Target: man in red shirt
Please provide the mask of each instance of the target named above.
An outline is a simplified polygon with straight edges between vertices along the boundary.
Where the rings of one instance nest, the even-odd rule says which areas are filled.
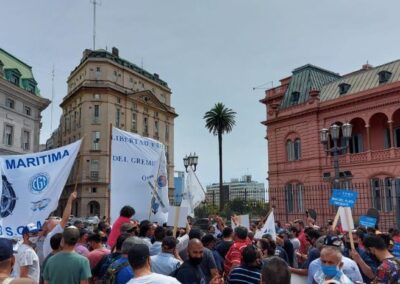
[[[296,254],[299,265],[299,266],[307,259],[307,255],[309,244],[306,238],[306,236],[304,230],[305,225],[304,224],[303,220],[299,219],[298,219],[294,221],[294,225],[295,225],[299,232],[298,238],[300,242],[300,247],[298,251]]]
[[[242,250],[248,245],[252,243],[248,237],[248,232],[247,228],[240,226],[235,228],[234,233],[234,243],[233,243],[225,257],[224,268],[225,277],[227,277],[232,269],[237,266],[239,266],[241,262]]]
[[[104,256],[110,254],[110,250],[107,249],[103,247],[101,240],[101,236],[98,234],[93,234],[88,237],[88,242],[89,244],[92,248],[93,249],[87,256],[88,259],[90,264],[90,268],[93,269],[101,260]]]

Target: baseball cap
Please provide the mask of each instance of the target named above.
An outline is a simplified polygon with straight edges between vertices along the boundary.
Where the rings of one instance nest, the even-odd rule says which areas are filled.
[[[130,233],[137,227],[134,224],[130,223],[125,223],[121,225],[120,230],[121,234],[124,233]]]
[[[325,237],[324,244],[326,246],[330,246],[341,247],[343,244],[342,240],[339,237],[335,236],[329,236],[329,235]]]
[[[13,245],[12,240],[4,238],[0,238],[0,261],[3,261],[9,259],[13,254]]]
[[[30,233],[36,233],[40,231],[37,227],[36,224],[32,223],[30,223],[24,227],[22,231],[22,235]]]

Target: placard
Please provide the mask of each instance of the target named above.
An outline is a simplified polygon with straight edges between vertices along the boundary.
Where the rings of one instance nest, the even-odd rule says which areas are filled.
[[[354,228],[354,223],[352,215],[351,208],[349,207],[339,207],[338,212],[339,212],[342,228],[345,231],[349,232],[353,230]]]
[[[350,207],[353,208],[355,204],[358,194],[357,192],[353,191],[337,189],[333,189],[333,193],[330,199],[330,205],[346,207]]]
[[[376,218],[364,215],[360,217],[359,222],[360,225],[369,228],[375,228],[377,220]]]
[[[168,226],[172,226],[182,228],[186,227],[188,212],[189,212],[188,207],[171,206],[169,207],[168,218],[168,223],[167,221]]]

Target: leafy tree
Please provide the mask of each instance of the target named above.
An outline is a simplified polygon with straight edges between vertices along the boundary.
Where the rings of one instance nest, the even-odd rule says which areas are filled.
[[[216,103],[214,107],[210,110],[205,113],[203,119],[205,119],[206,127],[211,134],[218,136],[219,158],[219,177],[220,199],[220,210],[223,209],[221,204],[223,189],[222,191],[223,183],[222,150],[222,138],[223,134],[231,132],[236,122],[235,119],[236,112],[229,108],[226,108],[223,103]]]

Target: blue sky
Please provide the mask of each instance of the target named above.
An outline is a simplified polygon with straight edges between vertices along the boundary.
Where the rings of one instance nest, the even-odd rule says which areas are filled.
[[[203,114],[217,102],[222,102],[237,112],[237,124],[232,133],[224,136],[224,181],[250,173],[256,181],[265,182],[267,175],[267,144],[265,139],[266,129],[259,123],[265,119],[265,107],[258,102],[264,95],[263,88],[253,91],[253,87],[265,84],[266,88],[277,85],[280,79],[290,75],[293,69],[309,63],[343,74],[358,69],[368,61],[371,65],[378,65],[400,58],[400,40],[397,20],[400,1],[340,0],[331,1],[309,0],[296,1],[280,0],[200,0],[149,0],[145,1],[129,0],[102,0],[97,15],[97,48],[118,47],[122,57],[144,67],[148,71],[159,74],[169,85],[173,92],[172,103],[179,115],[175,123],[175,170],[183,170],[182,158],[191,152],[196,152],[199,156],[198,175],[204,186],[218,181],[218,151],[217,138],[208,133],[204,127]],[[67,90],[66,80],[70,72],[79,63],[84,49],[92,47],[92,7],[89,0],[39,0],[31,1],[16,0],[0,2],[2,14],[2,27],[0,31],[0,46],[31,65],[43,97],[51,98],[51,68],[55,66],[55,91],[53,129],[57,126],[61,111],[58,106]],[[50,107],[43,113],[42,144],[48,138],[50,131]]]

